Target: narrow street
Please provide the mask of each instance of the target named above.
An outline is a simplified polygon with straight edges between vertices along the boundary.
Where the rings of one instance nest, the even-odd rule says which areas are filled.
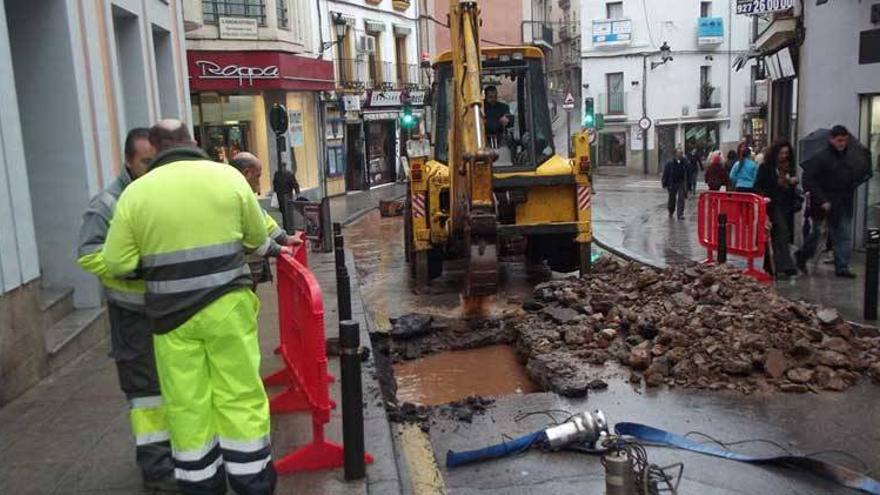
[[[869,472],[880,468],[880,417],[874,411],[880,390],[867,382],[842,393],[748,395],[727,392],[687,391],[663,387],[650,389],[634,388],[620,369],[613,364],[591,368],[591,373],[609,383],[607,390],[592,392],[587,399],[567,399],[552,393],[513,393],[499,397],[484,415],[475,415],[470,423],[433,415],[429,433],[420,440],[413,440],[412,432],[402,434],[400,425],[395,436],[396,450],[403,458],[399,465],[420,466],[420,472],[407,475],[417,479],[426,475],[424,464],[406,458],[419,450],[407,444],[428,445],[442,482],[416,493],[438,493],[444,488],[449,493],[471,494],[534,493],[602,493],[605,486],[604,469],[597,458],[580,454],[530,451],[521,455],[450,470],[443,466],[447,450],[467,450],[481,447],[548,426],[550,419],[540,414],[523,419],[517,417],[526,413],[552,410],[579,411],[601,408],[612,423],[627,421],[641,422],[679,433],[699,431],[725,441],[764,438],[801,452],[841,449],[863,460]],[[414,294],[408,282],[401,244],[402,220],[369,214],[345,231],[353,250],[367,311],[379,329],[390,327],[387,319],[409,313],[423,313],[456,318],[460,273],[451,271],[426,294]],[[680,493],[721,494],[808,494],[855,493],[803,473],[775,468],[757,467],[676,450],[649,447],[649,458],[660,466],[682,461],[685,465]],[[597,236],[611,225],[632,225],[635,221],[650,233],[669,228],[664,214],[658,226],[653,214],[642,207],[643,216],[626,223],[623,218],[637,218],[624,212],[596,208],[593,215],[600,220]],[[477,390],[485,379],[482,373],[460,377],[459,390]],[[667,264],[686,260],[698,254],[674,249],[664,251]],[[752,453],[774,453],[773,447],[751,443],[744,451]],[[397,387],[403,391],[432,384],[411,383],[415,378],[408,376],[406,383],[398,379]],[[513,310],[508,297],[502,296],[497,311]],[[830,456],[829,460],[850,464],[849,459]],[[599,193],[609,196],[614,189],[608,187]],[[636,181],[635,187],[652,190]],[[484,367],[493,367],[488,357]]]

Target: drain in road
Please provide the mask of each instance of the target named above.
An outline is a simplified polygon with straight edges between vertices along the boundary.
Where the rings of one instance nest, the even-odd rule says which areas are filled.
[[[471,396],[497,396],[535,392],[537,388],[530,380],[523,365],[519,361],[514,349],[507,345],[493,345],[485,347],[458,351],[448,351],[393,365],[394,373],[397,383],[397,397],[399,401],[429,406],[438,405],[456,401]]]

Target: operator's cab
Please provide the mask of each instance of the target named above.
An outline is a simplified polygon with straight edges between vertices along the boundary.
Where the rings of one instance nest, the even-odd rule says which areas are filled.
[[[499,103],[509,108],[508,123],[502,126],[496,122],[486,122],[488,143],[498,156],[492,167],[498,172],[532,171],[555,155],[552,131],[543,66],[543,56],[540,50],[530,47],[518,48],[490,48],[481,50],[484,57],[481,76],[483,89],[496,87]],[[435,109],[434,130],[435,160],[448,164],[448,134],[453,93],[455,86],[453,81],[451,56],[440,55],[435,65],[436,81],[433,104]],[[495,118],[487,108],[485,112],[488,118]]]

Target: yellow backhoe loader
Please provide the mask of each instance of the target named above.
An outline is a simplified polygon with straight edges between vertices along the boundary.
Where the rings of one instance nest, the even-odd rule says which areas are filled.
[[[480,12],[477,2],[450,0],[449,24],[452,49],[438,55],[433,64],[434,81],[432,89],[433,147],[409,141],[410,182],[406,208],[406,230],[407,258],[418,284],[425,284],[442,273],[444,259],[467,258],[467,273],[463,292],[466,297],[493,295],[498,291],[498,258],[525,253],[527,263],[546,266],[559,273],[580,270],[582,275],[590,270],[590,153],[586,131],[572,137],[575,159],[562,158],[555,149],[545,81],[543,52],[533,46],[480,48]],[[491,85],[506,103],[487,110],[483,89]],[[507,108],[505,119],[498,119],[498,108]]]

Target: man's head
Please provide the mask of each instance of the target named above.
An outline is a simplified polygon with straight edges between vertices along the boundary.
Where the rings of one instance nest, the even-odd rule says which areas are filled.
[[[149,140],[149,129],[143,128],[134,128],[127,134],[124,147],[125,160],[125,164],[130,174],[132,179],[136,179],[144,175],[149,170],[149,166],[153,159],[156,153],[155,149],[151,144]]]
[[[674,155],[677,160],[681,160],[683,157],[684,156],[681,148],[675,148],[674,153]]]
[[[196,145],[195,141],[192,138],[188,129],[184,123],[176,119],[163,119],[150,128],[149,135],[149,141],[155,147],[157,152],[161,152],[171,148],[180,147],[192,147]]]
[[[233,157],[230,164],[241,172],[245,177],[248,183],[255,194],[260,194],[260,179],[262,172],[262,166],[260,160],[254,155],[248,152],[240,152]]]
[[[493,104],[498,101],[498,92],[496,86],[488,86],[484,88],[485,101],[486,103]]]
[[[849,132],[846,127],[840,125],[836,125],[831,129],[829,142],[832,147],[839,152],[845,151],[847,147],[849,138]]]

